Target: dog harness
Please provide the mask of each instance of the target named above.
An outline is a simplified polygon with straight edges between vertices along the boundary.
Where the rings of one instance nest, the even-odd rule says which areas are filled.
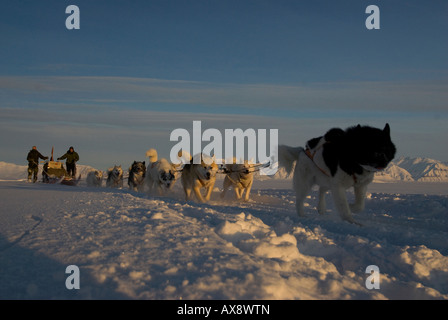
[[[323,150],[323,146],[329,142],[325,141],[325,137],[322,137],[318,144],[313,148],[310,148],[308,144],[307,144],[305,149],[304,151],[305,153],[311,160],[320,171],[325,175],[329,177],[331,177],[331,176],[328,171],[323,168],[327,168],[327,167],[324,160],[322,152]],[[351,175],[355,184],[357,183],[357,178],[355,174]]]
[[[328,169],[327,165],[325,163],[323,156],[323,146],[328,143],[325,139],[326,138],[322,137],[317,144],[317,145],[312,148],[310,147],[308,143],[307,144],[305,149],[305,153],[323,174],[329,177],[331,176]]]
[[[330,174],[325,171],[324,169],[317,165],[315,161],[314,162],[314,157],[317,151],[318,150],[311,151],[308,147],[305,149],[305,153],[312,161],[321,172],[327,176],[330,177]]]

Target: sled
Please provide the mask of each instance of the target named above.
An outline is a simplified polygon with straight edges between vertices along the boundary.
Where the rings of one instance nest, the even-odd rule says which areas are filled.
[[[60,162],[50,161],[44,164],[42,174],[44,183],[54,184],[58,184],[58,183],[66,185],[76,186],[81,178],[81,174],[76,178],[69,176],[62,163]]]
[[[65,169],[62,162],[56,161],[53,160],[53,147],[52,149],[51,156],[50,160],[45,163],[43,167],[42,175],[44,183],[54,184],[58,184],[58,183],[66,185],[75,186],[77,185],[81,178],[81,174],[77,179],[69,175]]]

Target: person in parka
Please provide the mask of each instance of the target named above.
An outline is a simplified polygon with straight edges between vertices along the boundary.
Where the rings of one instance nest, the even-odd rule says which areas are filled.
[[[69,176],[75,177],[76,173],[76,162],[79,161],[79,156],[77,152],[75,152],[73,147],[71,146],[67,152],[62,156],[56,159],[58,160],[62,160],[66,159],[66,169]]]
[[[37,149],[34,145],[27,155],[28,167],[27,172],[28,170],[28,182],[31,182],[31,176],[33,176],[33,182],[34,184],[37,180],[38,172],[38,168],[39,158],[43,160],[47,160],[48,158],[47,156],[43,156]]]

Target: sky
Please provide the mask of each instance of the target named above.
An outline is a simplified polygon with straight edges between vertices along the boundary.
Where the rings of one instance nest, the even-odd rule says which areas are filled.
[[[26,155],[34,144],[46,156],[54,145],[55,156],[61,156],[72,145],[80,156],[80,163],[104,170],[118,163],[126,167],[134,161],[146,160],[145,151],[155,147],[161,157],[169,157],[170,149],[178,142],[170,140],[170,133],[179,127],[192,131],[193,121],[201,121],[203,129],[279,129],[279,144],[302,146],[311,138],[322,135],[332,127],[344,128],[359,124],[383,128],[386,123],[390,123],[392,139],[398,148],[397,156],[426,157],[448,162],[446,143],[448,132],[448,2],[444,0],[339,0],[218,0],[135,0],[131,1],[97,0],[66,0],[22,1],[4,0],[0,13],[0,161],[26,165]],[[364,11],[371,3],[379,7],[380,29],[367,30],[365,23],[370,14]],[[66,20],[70,15],[65,12],[68,5],[77,5],[80,11],[80,29],[66,29]]]

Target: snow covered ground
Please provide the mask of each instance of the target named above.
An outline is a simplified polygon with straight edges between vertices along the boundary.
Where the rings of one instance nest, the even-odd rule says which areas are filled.
[[[293,193],[290,180],[267,179],[256,181],[249,203],[234,201],[230,191],[224,200],[219,200],[219,190],[222,186],[222,179],[218,181],[210,204],[185,203],[178,181],[174,194],[167,197],[154,197],[124,189],[92,188],[86,186],[84,180],[78,187],[21,182],[13,171],[22,169],[3,164],[0,170],[0,243],[0,299],[448,299],[448,183],[403,182],[371,185],[365,211],[354,217],[365,226],[361,227],[340,221],[328,195],[328,214],[319,217],[315,208],[317,191],[307,199],[307,217],[301,219],[295,214]],[[380,289],[366,289],[366,267],[374,264],[380,269]],[[65,272],[68,265],[77,265],[80,271],[80,289],[68,290],[65,285],[68,276]]]

